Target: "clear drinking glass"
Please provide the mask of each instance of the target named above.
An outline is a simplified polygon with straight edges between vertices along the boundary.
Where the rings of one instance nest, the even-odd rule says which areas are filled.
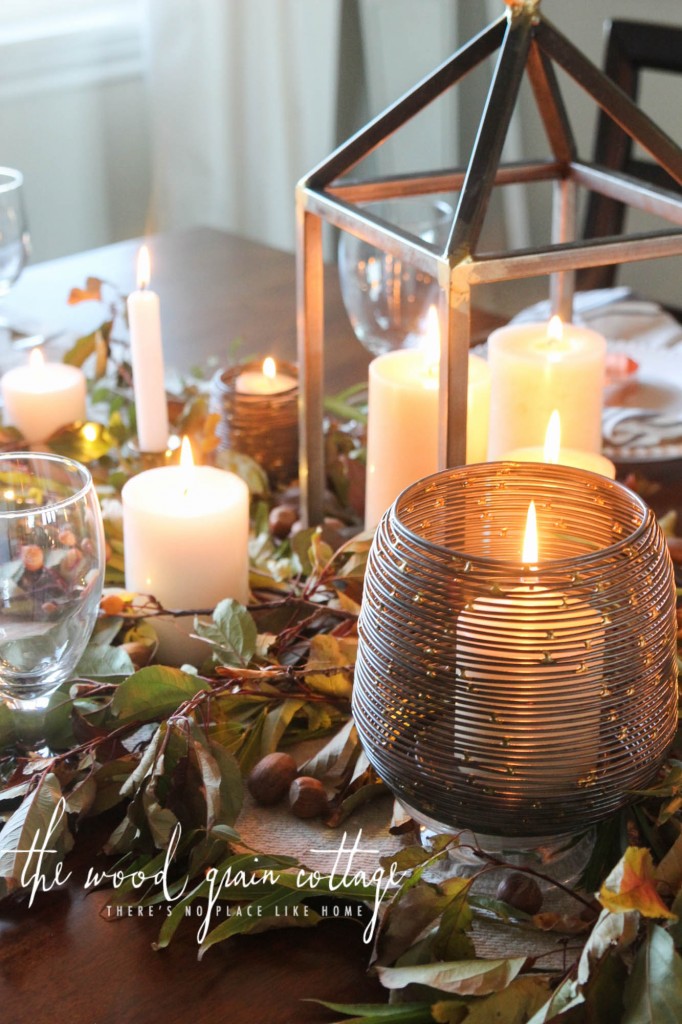
[[[42,719],[50,694],[73,672],[92,633],[98,611],[104,577],[104,536],[99,503],[89,471],[76,461],[56,455],[13,452],[0,456],[0,694],[16,713],[16,733],[23,745],[41,746]]]
[[[23,270],[29,254],[29,234],[24,205],[23,175],[18,171],[10,168],[0,167],[0,299],[6,295]],[[0,317],[0,326],[7,326],[7,321]]]
[[[393,349],[416,345],[423,334],[429,307],[438,301],[439,289],[435,279],[407,262],[372,246],[349,233],[342,232],[339,239],[338,256],[340,286],[345,307],[358,340],[375,356]],[[388,200],[364,204],[366,209],[384,220],[444,249],[454,217],[454,209],[445,201],[423,196]]]

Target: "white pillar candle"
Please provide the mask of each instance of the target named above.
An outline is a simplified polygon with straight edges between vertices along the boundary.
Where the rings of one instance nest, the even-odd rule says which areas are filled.
[[[131,356],[137,427],[137,439],[140,450],[144,452],[163,452],[167,448],[169,432],[160,318],[159,296],[148,288],[150,278],[149,253],[146,246],[142,246],[139,253],[137,276],[138,289],[128,296],[127,305],[130,333]]]
[[[135,475],[124,486],[122,492],[126,589],[151,594],[167,609],[212,609],[221,599],[232,597],[245,604],[249,597],[248,574],[249,495],[246,483],[235,475],[216,468],[189,464],[157,468]]]
[[[553,409],[560,410],[565,447],[586,451],[599,452],[601,447],[601,417],[605,370],[606,345],[604,337],[591,330],[570,324],[563,325],[554,317],[550,324],[512,324],[494,331],[488,341],[488,358],[491,374],[491,407],[488,457],[497,460],[507,451],[541,444],[549,417]]]
[[[278,372],[275,360],[268,356],[263,363],[262,371],[252,370],[245,370],[238,375],[235,381],[235,390],[241,394],[264,395],[278,394],[296,388],[298,381],[290,375]]]
[[[543,447],[531,447],[515,449],[501,455],[501,461],[530,462],[538,463],[559,464],[596,473],[615,480],[616,470],[614,463],[600,454],[563,447],[561,443],[561,420],[558,410],[554,410],[548,424]]]
[[[456,709],[455,750],[459,768],[482,783],[503,788],[505,780],[481,758],[481,747],[490,744],[491,733],[498,732],[512,773],[516,764],[528,782],[527,797],[537,799],[571,791],[588,779],[597,766],[599,746],[601,672],[604,620],[586,601],[533,583],[533,562],[538,562],[537,539],[528,536],[534,527],[535,505],[531,504],[522,560],[530,566],[510,593],[477,598],[457,618],[457,670],[456,701],[459,694],[459,707],[468,702],[467,711]],[[589,681],[585,682],[585,662],[590,659]]]
[[[33,349],[28,364],[11,369],[4,374],[1,387],[4,405],[4,422],[17,428],[28,443],[43,442],[62,427],[84,420],[86,415],[86,381],[83,372],[77,367],[61,363],[45,363],[40,349]]]
[[[440,339],[436,339],[434,355],[421,349],[399,350],[383,354],[372,361],[369,368],[369,377],[365,527],[370,530],[377,525],[382,515],[404,488],[424,477],[438,471],[439,394],[437,353]],[[485,361],[471,354],[469,359],[466,463],[485,461],[490,399],[489,369]]]

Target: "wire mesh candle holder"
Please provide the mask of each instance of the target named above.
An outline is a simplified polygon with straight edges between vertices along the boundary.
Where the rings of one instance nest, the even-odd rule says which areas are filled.
[[[278,364],[278,378],[287,384],[282,390],[262,393],[240,389],[239,379],[261,374],[261,362],[255,361],[217,371],[211,382],[209,410],[220,416],[216,431],[219,451],[230,449],[250,456],[265,470],[272,485],[276,487],[291,483],[298,476],[298,374],[295,364],[284,362]]]
[[[625,804],[633,791],[645,787],[662,762],[677,726],[675,580],[665,540],[651,510],[628,488],[598,475],[565,467],[493,462],[443,471],[407,488],[382,518],[370,552],[362,608],[353,708],[360,738],[376,771],[414,818],[433,832],[467,832],[467,843],[511,861],[540,864],[563,880],[575,877],[590,851],[592,826]],[[538,555],[521,555],[530,500],[537,511]]]

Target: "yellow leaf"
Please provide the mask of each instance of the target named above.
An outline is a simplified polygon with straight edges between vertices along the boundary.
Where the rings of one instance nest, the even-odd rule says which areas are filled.
[[[670,911],[659,896],[655,884],[656,880],[654,867],[650,851],[643,847],[628,847],[623,857],[602,885],[599,895],[599,900],[605,908],[615,913],[631,910],[638,910],[644,917],[677,920],[677,916]]]

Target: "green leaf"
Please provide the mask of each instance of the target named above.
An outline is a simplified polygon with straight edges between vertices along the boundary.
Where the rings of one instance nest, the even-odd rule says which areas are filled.
[[[113,321],[107,321],[90,334],[80,337],[71,348],[63,357],[63,362],[72,365],[80,367],[96,349],[97,341],[97,334],[101,331],[105,338],[109,337],[113,325]]]
[[[230,450],[224,450],[216,454],[215,463],[220,468],[236,474],[247,484],[251,495],[268,495],[270,488],[266,473],[256,461],[248,455]]]
[[[471,884],[471,879],[456,878],[450,880],[449,902],[443,913],[438,930],[433,942],[433,959],[444,960],[470,959],[476,955],[472,940],[466,933],[472,925],[473,914],[468,902],[468,895]],[[456,883],[455,889],[452,888],[452,883]]]
[[[303,893],[284,889],[278,886],[271,892],[249,902],[249,914],[245,908],[241,916],[233,915],[210,931],[200,946],[198,957],[201,960],[208,949],[214,944],[237,934],[244,934],[262,928],[263,922],[269,919],[281,925],[287,923],[286,911],[295,907],[302,903],[305,897]],[[305,919],[299,918],[299,923]]]
[[[210,741],[209,748],[215,760],[220,772],[220,781],[219,785],[220,797],[220,809],[216,819],[216,826],[223,825],[233,825],[240,813],[243,801],[243,783],[240,769],[235,757],[222,746]]]
[[[682,960],[675,950],[672,937],[660,925],[652,925],[648,934],[636,957],[631,974],[626,984],[624,994],[625,1011],[621,1024],[678,1024],[682,1018]]]
[[[225,664],[238,667],[248,666],[256,651],[258,634],[255,621],[246,608],[234,599],[229,598],[222,601],[217,605],[213,613],[211,623],[195,618],[195,633],[215,646],[214,655]]]
[[[74,676],[89,679],[101,679],[111,676],[118,676],[127,677],[134,673],[135,667],[126,651],[121,647],[112,647],[107,644],[99,643],[91,643],[86,648],[74,672]]]
[[[465,960],[448,963],[436,963],[394,968],[378,967],[378,973],[382,984],[389,989],[401,989],[411,984],[426,985],[444,991],[462,995],[485,995],[505,989],[521,970],[526,961],[525,957],[489,960]]]
[[[305,701],[298,699],[288,699],[275,707],[267,710],[265,717],[262,733],[261,752],[263,756],[277,750],[284,734],[296,715],[305,705]]]
[[[611,950],[625,949],[633,943],[637,937],[639,921],[639,914],[635,911],[630,911],[623,913],[613,913],[607,910],[603,910],[588,939],[582,951],[579,963],[578,974],[578,980],[581,985],[586,984],[590,975],[593,964],[603,958],[605,954]]]
[[[412,1003],[404,1005],[371,1004],[347,1004],[330,1002],[322,1000],[310,1000],[334,1012],[345,1014],[352,1019],[344,1022],[344,1024],[371,1024],[374,1020],[383,1024],[430,1024],[433,1020],[429,1003]]]
[[[520,977],[513,980],[506,989],[483,998],[465,1002],[466,1016],[462,1015],[462,1001],[435,1003],[432,1009],[433,1020],[440,1024],[455,1024],[459,1021],[463,1021],[467,1024],[524,1024],[545,1002],[550,994],[549,983],[543,978]]]
[[[62,795],[59,783],[55,775],[47,774],[24,800],[8,820],[0,833],[0,885],[5,893],[22,888],[22,873],[27,872],[23,882],[28,885],[30,873],[39,869],[45,880],[52,880],[65,855],[73,847],[73,839],[68,829],[66,814],[59,814],[58,805]],[[37,854],[30,854],[31,842],[38,834],[44,843],[49,831],[49,840],[45,847],[55,852],[46,852],[39,864]],[[38,841],[38,849],[43,845]]]
[[[8,705],[0,701],[0,748],[9,746],[13,739],[15,734],[14,717]]]
[[[666,882],[674,892],[678,891],[682,883],[682,832],[659,863],[655,869],[655,876],[657,880]]]
[[[343,726],[313,757],[300,766],[300,774],[314,777],[327,782],[341,779],[357,757],[361,749],[354,721],[351,717]]]
[[[122,723],[132,721],[155,721],[166,717],[176,711],[179,706],[196,695],[200,691],[209,689],[208,685],[202,680],[176,669],[163,666],[151,666],[139,670],[119,685],[112,700],[111,711]]]

